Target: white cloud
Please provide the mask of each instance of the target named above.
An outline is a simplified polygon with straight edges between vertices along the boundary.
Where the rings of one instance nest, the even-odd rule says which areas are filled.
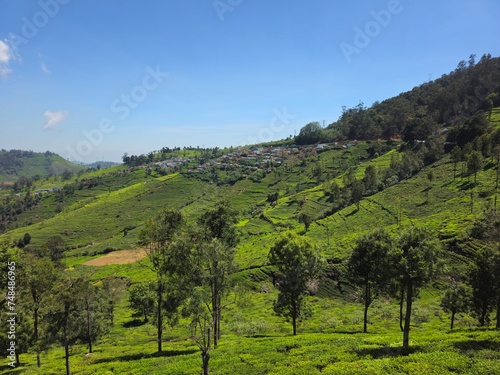
[[[42,62],[40,66],[41,70],[45,73],[47,74],[51,74],[51,72],[43,62]]]
[[[48,130],[55,130],[58,124],[65,119],[67,115],[67,111],[46,111],[43,115],[45,116],[46,120],[45,124],[43,125],[43,129]]]
[[[9,69],[9,64],[10,60],[14,59],[14,55],[12,50],[10,46],[4,41],[0,40],[0,77],[6,77],[11,71],[10,67]]]

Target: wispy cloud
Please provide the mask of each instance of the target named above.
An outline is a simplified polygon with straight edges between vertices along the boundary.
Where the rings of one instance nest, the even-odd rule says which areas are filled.
[[[47,74],[51,74],[51,72],[43,62],[40,65],[41,70],[45,73]]]
[[[0,77],[5,77],[11,73],[11,68],[10,70],[9,65],[10,61],[14,59],[14,55],[11,47],[4,41],[0,40]]]
[[[43,115],[46,119],[46,121],[42,128],[45,130],[55,130],[58,124],[62,121],[67,117],[67,111],[46,111]]]

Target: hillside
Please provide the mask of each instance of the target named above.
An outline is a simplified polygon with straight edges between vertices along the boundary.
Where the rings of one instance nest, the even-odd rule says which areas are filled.
[[[123,165],[68,176],[67,180],[36,180],[31,187],[22,185],[18,192],[5,189],[0,208],[2,256],[41,252],[57,236],[66,275],[86,275],[99,287],[112,276],[126,285],[116,304],[114,322],[109,332],[98,340],[92,356],[81,339],[71,346],[71,364],[75,374],[198,374],[200,367],[200,352],[188,319],[181,315],[172,325],[165,324],[164,349],[157,354],[154,320],[143,322],[133,312],[128,299],[134,287],[156,279],[149,260],[139,236],[147,220],[166,208],[178,210],[191,225],[224,198],[237,213],[236,227],[239,237],[235,255],[237,268],[232,276],[235,288],[231,290],[222,314],[222,336],[219,347],[211,351],[210,367],[215,374],[418,374],[492,374],[500,372],[500,341],[497,330],[478,326],[473,314],[457,312],[456,329],[449,330],[450,315],[440,307],[443,292],[456,272],[463,274],[477,253],[492,248],[490,243],[471,237],[471,227],[496,200],[500,153],[500,108],[494,95],[500,94],[500,85],[480,94],[491,99],[490,109],[458,107],[445,119],[436,107],[434,88],[446,82],[458,98],[463,84],[466,89],[475,75],[497,77],[499,60],[495,58],[465,68],[368,109],[362,108],[321,131],[315,143],[301,144],[300,137],[311,136],[314,126],[306,126],[297,139],[230,149],[162,149],[146,155],[125,156]],[[410,352],[402,353],[398,300],[386,296],[376,299],[370,308],[368,333],[360,333],[363,319],[360,291],[346,276],[346,263],[358,238],[382,227],[395,236],[409,226],[428,227],[443,248],[442,274],[426,286],[414,302]],[[325,265],[306,299],[310,315],[299,323],[299,336],[292,336],[290,323],[272,311],[277,295],[274,268],[267,257],[279,234],[290,230],[313,243]],[[0,370],[8,374],[59,374],[64,372],[64,349],[54,344],[41,354],[43,367],[37,369],[34,349],[21,353],[22,366],[14,371],[0,363]],[[397,108],[403,98],[411,105],[399,129],[381,138],[388,121],[379,105]],[[377,114],[381,129],[365,140],[358,136],[373,119],[361,122],[360,129],[352,130],[359,119]],[[32,167],[24,158],[19,170],[14,166],[11,174]],[[26,277],[20,264],[18,278]],[[469,163],[474,154],[478,165]],[[496,321],[492,310],[487,316]],[[431,115],[434,122],[426,128]],[[416,127],[427,131],[412,132]]]
[[[0,182],[12,182],[16,181],[23,176],[27,178],[38,176],[44,178],[53,175],[61,175],[66,171],[76,173],[84,169],[84,167],[77,165],[66,160],[56,154],[50,152],[38,153],[30,151],[12,150],[0,150]]]

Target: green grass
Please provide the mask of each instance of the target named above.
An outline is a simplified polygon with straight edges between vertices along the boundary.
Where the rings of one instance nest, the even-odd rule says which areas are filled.
[[[212,350],[210,366],[214,374],[364,374],[369,372],[376,374],[426,373],[447,374],[492,374],[500,371],[500,337],[495,330],[469,328],[469,319],[459,316],[455,331],[448,331],[448,317],[441,312],[438,305],[439,293],[433,290],[424,291],[421,300],[416,300],[411,333],[411,352],[406,356],[401,353],[401,334],[398,329],[396,304],[389,301],[377,301],[370,310],[369,333],[360,333],[362,321],[361,305],[342,299],[310,297],[309,302],[314,306],[312,318],[300,324],[298,336],[292,336],[290,324],[272,314],[272,302],[276,295],[275,291],[268,291],[265,287],[258,291],[240,291],[223,315],[223,337],[217,350]],[[166,328],[164,351],[160,356],[156,354],[155,328],[148,324],[137,324],[126,305],[126,294],[118,307],[114,325],[108,335],[96,344],[94,355],[86,355],[86,347],[78,344],[72,348],[71,363],[73,374],[198,374],[200,370],[200,357],[198,349],[189,338],[187,322],[183,320],[174,328]],[[55,347],[42,355],[42,368],[37,370],[34,354],[21,354],[22,367],[12,371],[0,367],[5,374],[60,374],[64,372],[64,353],[62,348]],[[250,270],[244,278],[251,278],[253,286],[264,286],[268,281],[265,274]]]
[[[369,143],[361,143],[348,150],[329,150],[316,154],[312,151],[269,173],[258,183],[247,179],[222,188],[177,174],[162,177],[139,170],[122,175],[117,167],[84,175],[79,178],[101,178],[96,188],[79,190],[65,200],[63,212],[55,213],[56,201],[53,195],[45,196],[40,206],[19,216],[19,227],[1,237],[20,238],[28,231],[33,239],[32,246],[39,246],[51,236],[61,234],[70,247],[65,262],[72,272],[86,273],[95,281],[113,275],[128,279],[132,283],[154,279],[146,260],[133,264],[95,267],[82,264],[112,249],[127,249],[137,246],[138,234],[144,221],[165,207],[180,208],[191,223],[219,198],[226,197],[240,213],[237,228],[242,233],[236,256],[240,271],[234,276],[239,287],[227,300],[229,304],[223,315],[223,337],[218,349],[212,351],[211,367],[214,374],[400,374],[404,373],[465,374],[491,374],[500,372],[500,339],[497,331],[475,328],[475,321],[467,315],[458,315],[454,332],[448,330],[449,318],[439,307],[441,292],[435,289],[424,290],[414,306],[411,336],[412,352],[406,356],[401,355],[397,304],[390,300],[375,300],[369,311],[369,334],[362,334],[362,306],[358,302],[358,292],[342,281],[341,287],[328,277],[321,278],[316,295],[306,298],[314,315],[300,324],[298,337],[291,336],[291,324],[273,314],[273,302],[277,296],[267,264],[267,254],[279,232],[290,229],[314,239],[323,257],[333,262],[328,267],[333,271],[343,269],[339,261],[348,256],[355,239],[361,234],[384,226],[396,234],[400,226],[423,225],[433,228],[444,244],[467,235],[467,231],[493,195],[495,170],[489,165],[478,174],[479,185],[474,190],[475,203],[471,213],[469,179],[460,174],[453,180],[453,166],[448,156],[424,169],[413,177],[363,199],[358,210],[352,205],[332,214],[326,214],[332,207],[325,194],[333,179],[342,187],[346,164],[355,169],[356,178],[361,178],[368,164],[384,170],[389,164],[395,149],[372,159],[368,158]],[[93,355],[87,357],[85,347],[79,344],[72,349],[71,363],[75,374],[198,374],[200,370],[200,353],[193,343],[186,321],[166,330],[164,353],[156,356],[155,328],[149,324],[135,325],[125,295],[117,309],[116,322],[109,335],[100,340]],[[21,359],[25,366],[13,371],[0,367],[7,374],[60,374],[64,372],[63,349],[54,347],[43,355],[44,367],[36,369],[34,354],[22,354]],[[307,233],[296,218],[301,209],[309,212],[315,219]],[[461,267],[467,260],[462,254],[447,252],[447,264]],[[269,193],[279,192],[278,204],[274,207],[266,200]],[[463,245],[462,252],[473,254],[477,245],[473,242]],[[322,167],[322,179],[318,183],[312,169],[318,164]],[[433,170],[434,180],[430,185],[426,174]]]

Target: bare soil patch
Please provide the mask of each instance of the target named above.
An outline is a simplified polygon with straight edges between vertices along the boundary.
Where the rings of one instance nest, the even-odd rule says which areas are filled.
[[[137,262],[147,256],[146,249],[144,248],[135,248],[137,249],[125,250],[120,250],[111,252],[101,257],[85,262],[84,265],[95,266],[103,266],[117,264],[128,264]]]

